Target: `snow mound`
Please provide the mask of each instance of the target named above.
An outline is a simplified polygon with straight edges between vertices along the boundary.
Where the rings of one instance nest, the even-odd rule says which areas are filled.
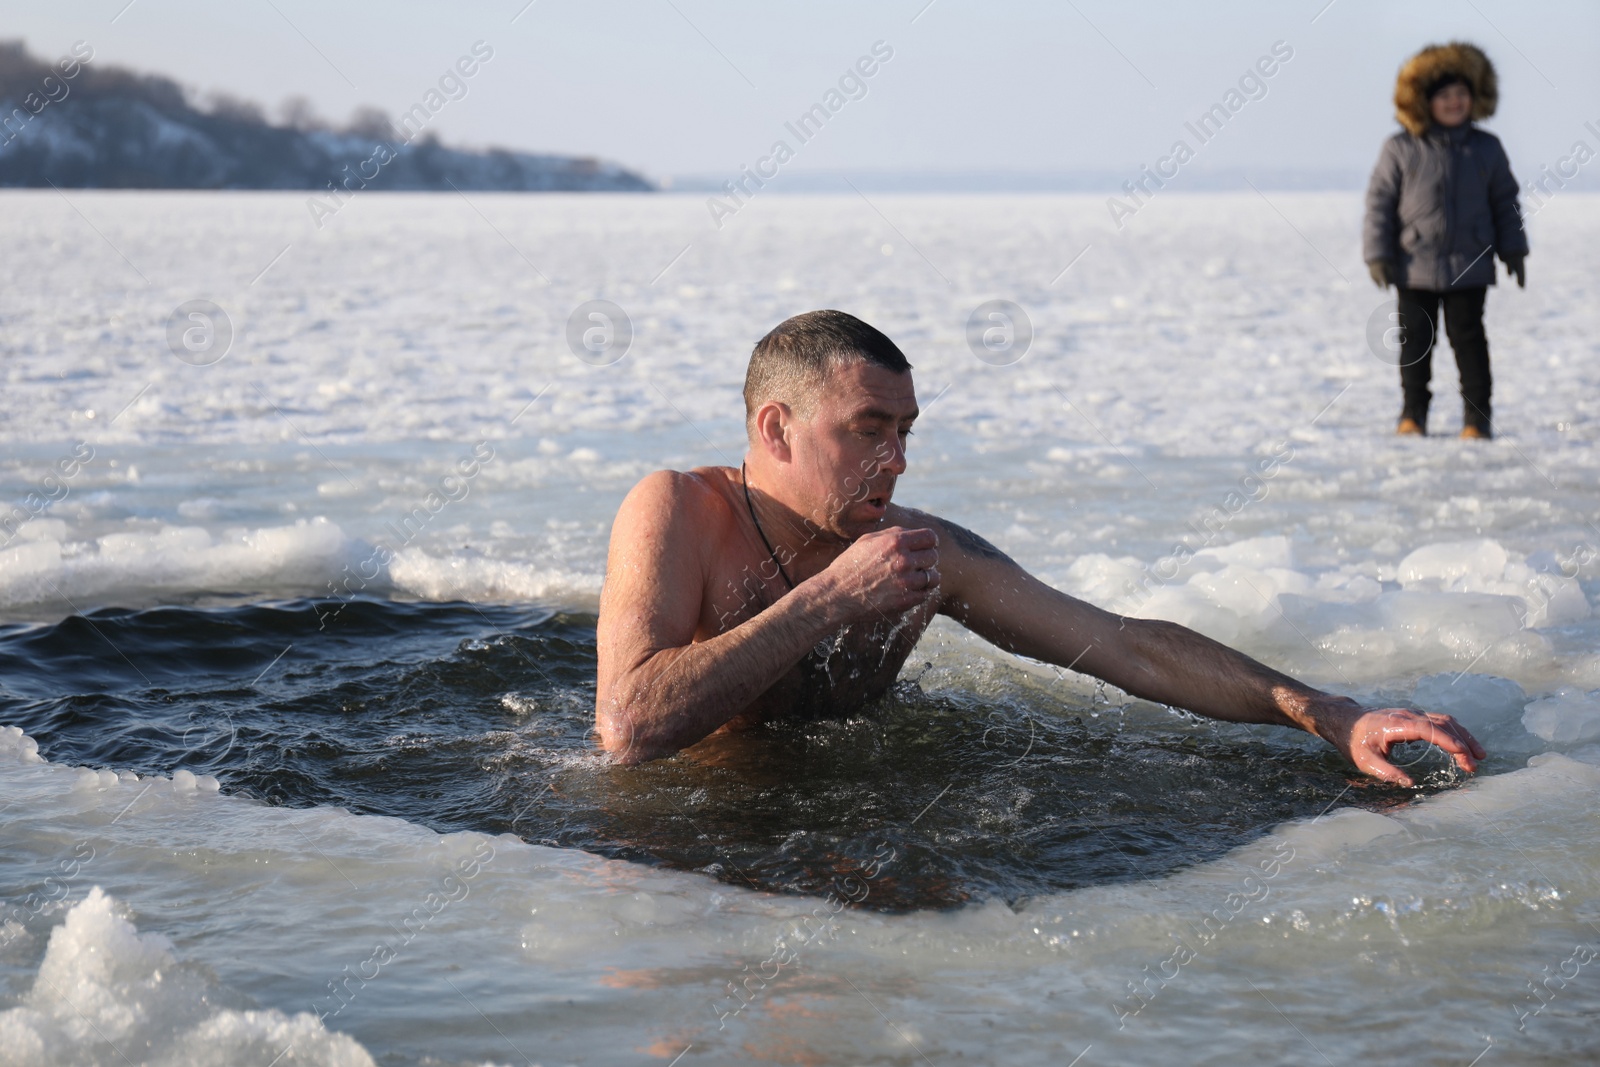
[[[97,886],[68,912],[64,923],[53,930],[36,981],[19,1006],[0,1014],[0,1055],[7,1064],[93,1066],[138,1063],[176,1067],[238,1067],[283,1062],[292,1048],[292,1063],[347,1067],[375,1067],[372,1057],[350,1036],[328,1031],[314,1015],[216,1007],[230,996],[200,969],[179,963],[165,937],[141,933],[121,914],[117,902]]]
[[[356,559],[356,546],[337,525],[319,517],[285,526],[230,530],[216,535],[200,527],[164,525],[149,529],[110,533],[90,541],[69,541],[44,533],[0,553],[0,608],[37,603],[130,601],[203,591],[261,591],[315,589],[328,586],[346,563]]]
[[[1553,566],[1549,552],[1519,559],[1493,539],[1439,543],[1415,549],[1389,571],[1363,563],[1318,571],[1298,564],[1289,538],[1274,535],[1196,551],[1187,560],[1173,554],[1151,566],[1136,559],[1089,552],[1075,559],[1061,587],[1121,615],[1176,621],[1216,639],[1323,675],[1339,662],[1360,661],[1366,674],[1480,669],[1500,675],[1557,667],[1553,645],[1539,630],[1588,619],[1593,612],[1579,582]]]

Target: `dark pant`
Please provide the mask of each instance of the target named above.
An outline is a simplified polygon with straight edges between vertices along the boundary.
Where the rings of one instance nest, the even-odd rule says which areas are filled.
[[[1425,427],[1430,400],[1431,359],[1438,333],[1439,306],[1442,300],[1446,332],[1458,366],[1464,409],[1464,424],[1488,432],[1491,428],[1491,377],[1487,339],[1482,320],[1487,287],[1473,287],[1442,292],[1402,288],[1398,290],[1399,323],[1402,327],[1400,371],[1404,400],[1402,415]]]

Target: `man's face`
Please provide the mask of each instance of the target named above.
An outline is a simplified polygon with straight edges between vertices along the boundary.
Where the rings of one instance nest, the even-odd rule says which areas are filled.
[[[906,441],[918,413],[911,373],[896,373],[856,359],[834,368],[822,386],[810,419],[795,423],[792,472],[806,504],[806,517],[827,532],[849,541],[880,527],[898,476],[906,470]]]

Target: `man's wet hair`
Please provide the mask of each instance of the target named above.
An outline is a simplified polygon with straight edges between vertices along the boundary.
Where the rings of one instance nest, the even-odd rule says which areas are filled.
[[[755,345],[748,366],[744,392],[748,426],[761,405],[773,400],[788,404],[802,418],[810,416],[813,402],[830,371],[856,358],[895,373],[906,373],[913,368],[899,348],[885,334],[851,314],[836,310],[816,310],[794,316],[777,325]]]

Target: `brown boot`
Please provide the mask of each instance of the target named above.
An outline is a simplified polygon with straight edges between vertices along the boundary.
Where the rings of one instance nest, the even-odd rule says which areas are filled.
[[[1409,435],[1424,436],[1426,432],[1424,427],[1412,418],[1407,417],[1403,417],[1398,424],[1396,432],[1399,435]]]
[[[1488,429],[1479,427],[1475,425],[1469,424],[1464,426],[1459,436],[1464,439],[1486,440],[1491,439],[1492,434]]]

